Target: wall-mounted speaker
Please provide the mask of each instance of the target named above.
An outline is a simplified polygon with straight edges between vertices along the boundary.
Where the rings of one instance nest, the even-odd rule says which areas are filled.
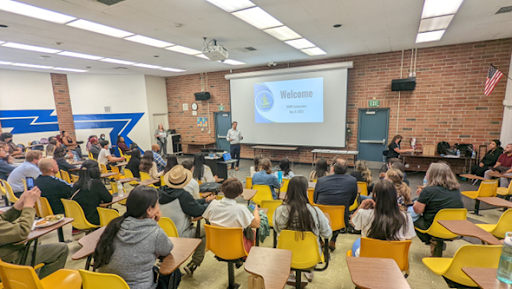
[[[415,90],[416,82],[416,78],[414,77],[415,78],[397,79],[392,80],[391,89],[393,91],[410,91]]]
[[[199,93],[194,93],[196,101],[197,100],[206,100],[210,99],[210,93],[208,92],[197,92]]]

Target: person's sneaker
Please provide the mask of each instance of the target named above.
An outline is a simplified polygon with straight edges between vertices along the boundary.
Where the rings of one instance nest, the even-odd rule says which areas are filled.
[[[192,277],[194,272],[197,268],[197,264],[196,266],[193,262],[191,262],[186,266],[185,265],[184,269],[187,275],[191,277]]]
[[[292,286],[295,288],[296,286],[296,279],[294,274],[292,273],[290,273],[290,275],[286,283],[287,285]],[[301,280],[301,288],[305,288],[308,284],[308,282],[304,280]]]
[[[336,248],[336,243],[334,241],[330,241],[328,246],[330,250],[330,251],[334,251]]]
[[[304,274],[306,278],[309,281],[307,282],[312,282],[312,281],[314,277],[314,272],[304,272]]]

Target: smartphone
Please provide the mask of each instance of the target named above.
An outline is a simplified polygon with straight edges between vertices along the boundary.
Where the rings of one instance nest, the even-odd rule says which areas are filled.
[[[255,206],[256,205],[252,204],[247,207],[252,208],[250,209],[255,210]]]
[[[34,179],[31,177],[26,177],[27,189],[28,190],[30,190],[34,188]]]

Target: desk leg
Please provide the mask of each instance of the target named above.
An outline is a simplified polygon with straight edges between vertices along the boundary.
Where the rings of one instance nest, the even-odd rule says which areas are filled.
[[[34,243],[34,246],[32,254],[31,265],[33,267],[35,267],[36,263],[36,258],[38,242],[38,239],[36,239]]]
[[[59,242],[65,242],[64,236],[63,229],[61,226],[59,229],[58,227],[57,233],[58,231],[58,236]]]
[[[258,239],[259,233],[259,228],[256,229],[255,238],[256,240],[255,245],[258,246],[259,246],[259,237]]]
[[[20,260],[20,265],[25,265],[28,257],[29,249],[33,241],[34,240],[27,242],[27,243],[23,251],[22,258]]]
[[[197,222],[196,229],[195,238],[201,238],[200,233],[201,232],[200,227],[201,220],[199,219]]]
[[[89,271],[92,258],[93,255],[92,254],[88,256],[86,261],[85,268],[86,271]]]

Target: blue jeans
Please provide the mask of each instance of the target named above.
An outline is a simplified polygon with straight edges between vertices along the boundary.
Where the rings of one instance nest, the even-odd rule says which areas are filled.
[[[357,254],[356,253],[359,248],[360,250],[361,242],[361,238],[359,238],[353,243],[352,250],[352,256],[355,257],[359,257],[355,255]]]

